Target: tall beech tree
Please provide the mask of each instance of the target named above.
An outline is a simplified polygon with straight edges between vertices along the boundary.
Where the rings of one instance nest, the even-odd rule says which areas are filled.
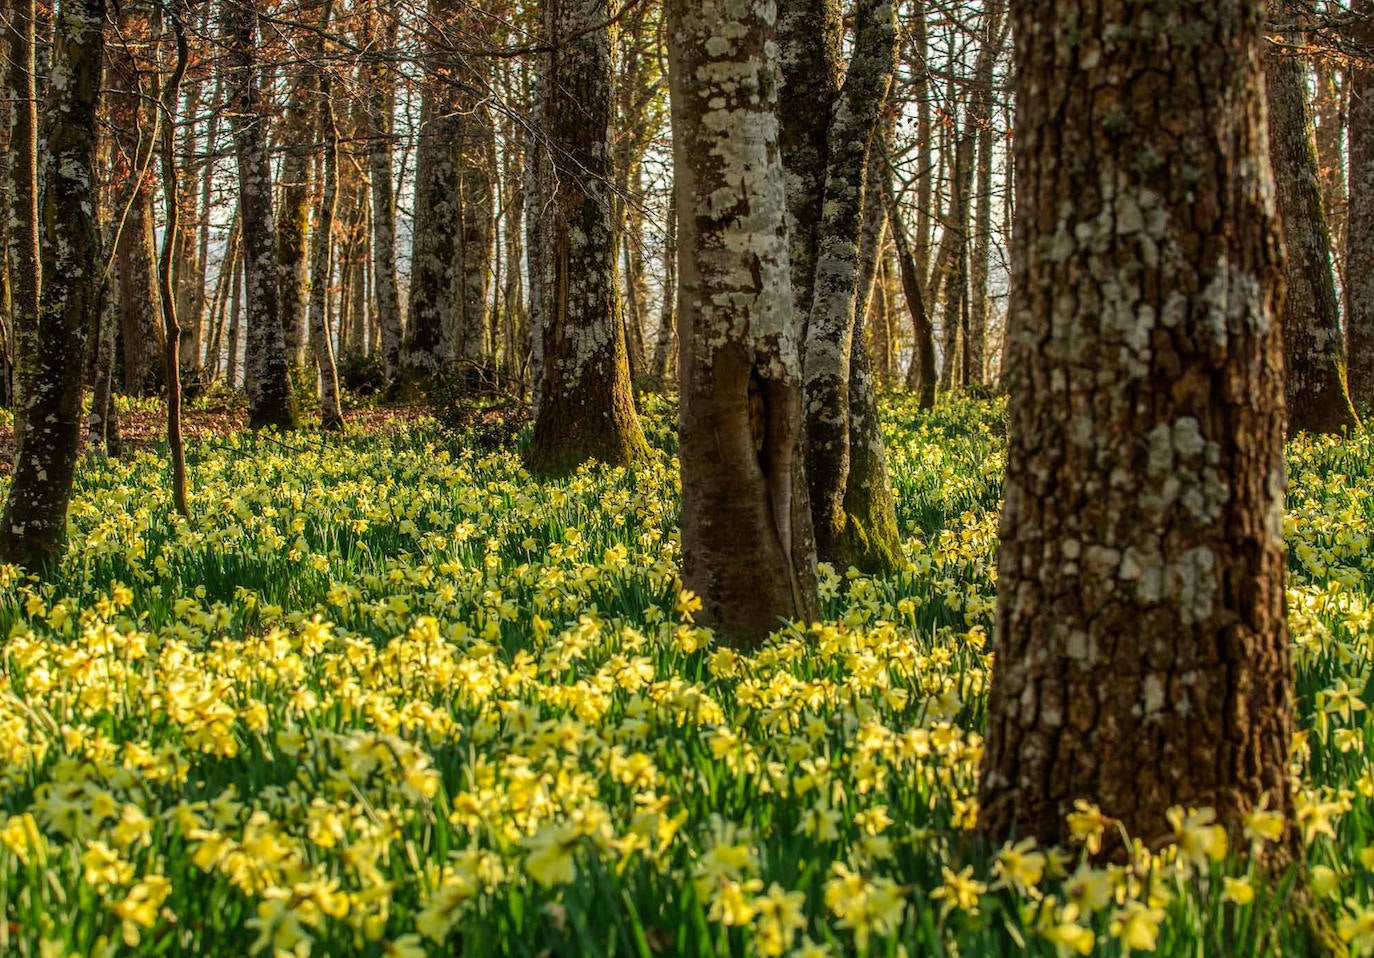
[[[551,154],[552,175],[540,177],[545,192],[538,254],[547,258],[542,270],[548,286],[539,291],[540,378],[529,464],[535,472],[548,475],[566,474],[590,459],[621,465],[647,455],[648,448],[639,424],[632,397],[624,326],[619,311],[614,214],[608,188],[612,81],[607,0],[545,0],[545,26],[550,50],[541,86],[541,111]]]
[[[249,424],[253,428],[295,429],[296,411],[290,384],[279,298],[276,234],[274,226],[272,165],[268,146],[267,111],[259,86],[260,65],[256,54],[259,37],[258,0],[222,0],[228,79],[229,117],[234,137],[238,172],[240,227],[244,274],[244,297],[247,326],[244,379],[249,402]],[[237,349],[231,338],[231,358]],[[233,370],[231,359],[230,376],[232,386]]]
[[[886,480],[885,456],[875,407],[856,406],[850,388],[853,353],[868,348],[862,337],[855,338],[860,239],[869,148],[883,108],[894,65],[895,24],[893,6],[885,0],[861,0],[856,7],[853,51],[843,74],[833,45],[841,30],[839,5],[833,0],[785,0],[779,10],[786,106],[781,108],[783,161],[788,174],[793,292],[797,310],[804,321],[803,349],[806,469],[818,556],[845,568],[852,564],[871,571],[894,568],[900,556],[894,506]],[[868,447],[857,463],[875,468],[868,473],[856,469],[855,445]],[[867,496],[849,497],[849,487],[867,487]],[[862,512],[851,512],[846,503],[863,505]],[[873,403],[872,389],[861,396]]]
[[[995,653],[980,797],[982,829],[1058,843],[1068,837],[1065,817],[1077,799],[1090,799],[1147,842],[1170,831],[1165,814],[1170,805],[1211,806],[1228,826],[1260,800],[1289,811],[1288,766],[1293,700],[1284,597],[1283,348],[1277,312],[1283,272],[1265,155],[1261,1],[1013,0],[1017,119],[1014,152],[1018,192],[1014,240],[1005,504],[1001,515]],[[1047,25],[1079,23],[1075,41]]]
[[[720,0],[669,0],[666,5],[678,221],[678,302],[683,580],[703,600],[699,620],[714,626],[728,642],[758,643],[785,618],[810,620],[818,609],[811,513],[804,472],[800,339],[802,323],[793,299],[786,198],[778,122],[779,68],[772,13],[765,4],[729,5]]]
[[[101,309],[102,242],[96,220],[98,115],[101,98],[106,10],[104,0],[74,0],[62,4],[55,12],[52,41],[52,75],[42,119],[42,188],[38,211],[42,283],[37,321],[23,367],[22,414],[26,427],[0,523],[0,560],[34,571],[46,570],[60,557],[81,431],[83,358],[88,335]]]
[[[1265,63],[1270,154],[1286,253],[1286,291],[1282,311],[1289,432],[1336,433],[1358,424],[1346,387],[1344,371],[1344,348],[1327,225],[1322,199],[1304,61],[1272,45]],[[1270,0],[1271,12],[1282,15],[1286,7],[1279,0]]]

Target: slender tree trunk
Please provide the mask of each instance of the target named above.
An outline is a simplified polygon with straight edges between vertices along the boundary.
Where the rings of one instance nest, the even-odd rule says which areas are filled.
[[[977,60],[976,86],[971,105],[971,118],[976,128],[976,164],[972,229],[972,257],[968,265],[970,280],[968,293],[969,325],[965,342],[966,385],[983,386],[986,375],[985,354],[988,318],[989,272],[992,223],[993,142],[992,109],[994,68],[1005,39],[1001,13],[1002,3],[998,0],[984,13],[989,19],[982,41],[992,48]]]
[[[1171,832],[1166,809],[1211,806],[1229,828],[1263,796],[1278,812],[1290,811],[1288,774],[1293,698],[1284,605],[1282,348],[1277,311],[1283,272],[1265,158],[1260,1],[1179,0],[1142,19],[1136,3],[1087,0],[1012,0],[1016,46],[1016,165],[1020,194],[1014,243],[1008,454],[998,565],[997,664],[989,701],[978,824],[991,836],[1031,836],[1048,845],[1068,840],[1066,817],[1080,798],[1095,803],[1148,847]],[[1084,25],[1073,56],[1046,23]]]
[[[372,274],[380,349],[384,375],[390,383],[398,374],[404,333],[400,309],[396,264],[396,209],[392,151],[395,102],[395,81],[386,54],[396,47],[397,20],[387,0],[372,0],[367,13],[369,38],[375,48],[374,59],[367,68],[367,110],[369,144],[368,163],[371,191],[372,217]]]
[[[1322,207],[1312,126],[1307,101],[1305,64],[1294,57],[1271,51],[1266,58],[1269,149],[1287,258],[1287,289],[1282,318],[1289,432],[1338,433],[1357,424],[1342,371],[1344,343],[1340,328],[1339,307],[1334,283],[1327,226]]]
[[[889,173],[882,180],[904,297],[912,319],[914,338],[914,351],[907,377],[908,388],[919,392],[918,409],[929,409],[934,407],[937,383],[933,327],[926,312],[920,272],[907,240]]]
[[[267,111],[258,87],[256,47],[259,34],[258,0],[225,0],[224,13],[230,92],[229,114],[236,145],[247,320],[247,345],[244,362],[250,429],[270,427],[288,430],[296,427],[296,410],[290,384],[280,306],[277,267],[276,232],[274,227],[272,173],[267,141]],[[231,357],[236,344],[231,333]]]
[[[1315,142],[1323,209],[1329,227],[1333,262],[1339,279],[1345,276],[1343,255],[1346,245],[1347,204],[1346,169],[1346,126],[1349,74],[1339,66],[1325,60],[1316,63],[1315,132]]]
[[[113,264],[105,282],[105,289],[96,332],[97,340],[93,376],[93,389],[87,434],[87,443],[90,454],[103,458],[117,454],[115,448],[118,444],[117,424],[114,409],[114,374],[119,320],[118,299],[117,264]]]
[[[916,195],[915,236],[912,242],[912,254],[922,285],[922,300],[926,293],[924,284],[929,272],[933,225],[932,215],[937,164],[930,151],[935,139],[934,133],[930,74],[926,0],[916,0],[912,26],[912,45],[913,61],[909,66],[912,77],[912,96],[916,103],[917,112]]]
[[[607,0],[547,0],[545,29],[554,49],[548,58],[543,116],[551,146],[554,194],[547,199],[546,234],[539,253],[552,261],[545,273],[552,280],[544,295],[542,371],[529,463],[534,472],[546,475],[568,474],[589,459],[624,465],[649,453],[633,404],[624,327],[619,314],[613,211],[608,188],[611,98],[610,41],[608,29],[596,27],[608,21]]]
[[[61,555],[81,429],[82,385],[86,339],[100,309],[102,246],[97,222],[97,146],[105,22],[104,0],[74,0],[57,9],[54,27],[52,62],[54,81],[44,111],[44,144],[41,209],[41,269],[44,277],[33,351],[27,355],[33,388],[23,393],[25,430],[0,524],[0,559],[34,572],[51,570]]]
[[[1355,62],[1348,75],[1349,95],[1349,205],[1346,262],[1352,264],[1374,264],[1374,68]],[[1345,286],[1349,393],[1359,413],[1366,416],[1374,412],[1374,269],[1358,268],[1348,272]],[[1367,50],[1374,50],[1374,0],[1357,0],[1350,29],[1352,41]]]
[[[336,361],[328,326],[328,306],[333,244],[333,228],[336,214],[339,182],[339,135],[333,110],[333,91],[330,73],[321,70],[318,84],[319,100],[319,130],[323,140],[322,188],[315,239],[311,249],[310,280],[308,311],[311,343],[321,386],[321,428],[327,431],[343,431],[345,425],[341,409]],[[326,0],[320,26],[321,34],[329,30],[333,0]]]
[[[652,376],[657,388],[663,390],[674,372],[670,366],[677,353],[677,336],[676,309],[678,249],[677,242],[678,219],[675,189],[667,209],[663,256],[664,266],[664,283],[658,328],[655,343],[655,351]]]
[[[458,240],[459,324],[456,354],[472,373],[478,373],[488,358],[485,345],[494,225],[494,175],[488,158],[494,146],[494,124],[483,98],[469,96],[463,106],[463,129],[458,145],[458,174],[460,225]],[[466,88],[485,89],[488,78],[469,61],[464,78]]]
[[[230,389],[237,388],[239,380],[239,357],[241,349],[241,334],[243,318],[242,301],[245,268],[244,264],[243,249],[240,242],[238,253],[230,263],[231,272],[230,276],[231,290],[229,302],[229,325],[227,338],[226,380]]]
[[[176,272],[176,251],[181,238],[180,211],[180,173],[176,158],[175,120],[181,85],[189,60],[189,45],[181,17],[182,5],[178,2],[167,10],[167,16],[173,27],[176,58],[172,73],[165,82],[160,98],[163,115],[160,127],[161,149],[161,168],[167,217],[159,263],[160,298],[165,336],[164,368],[167,390],[167,434],[172,473],[173,506],[182,517],[188,517],[187,482],[181,414],[180,348],[181,330],[177,317]]]
[[[889,488],[873,489],[871,499],[886,501],[887,509],[878,508],[879,516],[850,514],[846,508],[848,484],[872,483],[878,476],[851,474],[851,425],[857,412],[851,409],[850,370],[858,364],[868,373],[869,362],[855,363],[853,352],[867,349],[854,330],[861,325],[857,303],[860,247],[869,145],[878,127],[894,65],[895,23],[892,4],[884,0],[862,0],[855,9],[855,48],[831,117],[809,312],[803,342],[806,469],[818,557],[843,569],[853,565],[867,571],[894,569],[901,555]],[[871,444],[865,463],[882,456],[881,436],[874,432],[863,440]],[[876,408],[871,415],[857,414],[859,423],[876,426]]]
[[[703,600],[699,619],[736,644],[758,643],[785,619],[808,621],[817,614],[814,544],[803,462],[800,342],[801,327],[792,292],[786,193],[778,127],[778,66],[771,15],[761,4],[731,10],[688,0],[669,0],[667,7],[675,161],[675,191],[680,215],[679,294],[681,349],[680,459],[682,466],[683,583]]]

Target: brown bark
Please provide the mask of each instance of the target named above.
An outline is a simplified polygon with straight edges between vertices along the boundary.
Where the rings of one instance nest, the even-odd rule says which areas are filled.
[[[540,253],[549,258],[542,325],[542,374],[528,465],[543,475],[567,474],[589,458],[621,466],[648,454],[633,402],[624,327],[619,314],[613,210],[608,190],[611,90],[609,33],[596,25],[607,22],[606,0],[547,0],[546,25],[555,50],[549,55],[543,112],[552,154],[554,193],[547,199],[546,230]]]
[[[882,180],[890,227],[894,243],[904,297],[913,323],[914,350],[907,376],[907,387],[919,393],[918,408],[929,409],[934,407],[937,382],[933,327],[926,311],[920,272],[908,242],[893,189],[890,172]]]
[[[1147,844],[1171,832],[1164,813],[1173,805],[1211,806],[1229,827],[1262,796],[1281,813],[1291,808],[1287,779],[1293,699],[1284,599],[1282,346],[1277,313],[1283,274],[1265,155],[1260,0],[1228,4],[1190,0],[1153,8],[1147,20],[1131,2],[1013,0],[1017,109],[1015,160],[1020,191],[1014,240],[1008,455],[1000,538],[995,670],[988,709],[979,824],[992,836],[1032,836],[1049,845],[1068,838],[1065,817],[1079,798],[1094,802]],[[1082,23],[1075,47],[1043,23]]]
[[[1349,94],[1349,198],[1346,261],[1352,264],[1364,264],[1364,268],[1347,270],[1345,287],[1349,393],[1358,412],[1363,416],[1374,412],[1374,270],[1367,267],[1374,262],[1374,67],[1355,62],[1348,75]],[[1374,0],[1358,0],[1350,26],[1352,42],[1365,49],[1374,51]]]
[[[714,627],[727,642],[758,643],[784,619],[809,620],[817,611],[814,549],[802,459],[800,328],[792,296],[784,173],[776,130],[778,71],[771,18],[763,5],[745,5],[733,12],[688,0],[670,0],[667,6],[677,205],[680,219],[679,275],[683,581],[704,603],[698,619]]]
[[[1322,204],[1310,111],[1307,101],[1306,70],[1301,60],[1271,49],[1266,59],[1269,148],[1287,261],[1286,298],[1281,306],[1289,432],[1339,433],[1358,424],[1347,392],[1343,364],[1344,347],[1332,267],[1327,226]]]

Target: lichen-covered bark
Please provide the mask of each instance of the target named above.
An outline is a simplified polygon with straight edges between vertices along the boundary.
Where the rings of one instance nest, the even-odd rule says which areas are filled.
[[[980,797],[980,825],[989,833],[1063,842],[1075,799],[1093,801],[1148,845],[1171,831],[1164,813],[1172,805],[1211,806],[1230,827],[1261,798],[1283,813],[1291,809],[1287,777],[1293,698],[1284,600],[1282,343],[1277,314],[1283,272],[1265,146],[1260,1],[1193,0],[1145,5],[1119,0],[1013,0],[1017,110],[1015,153],[1018,193],[1013,259],[1007,470],[1001,518],[995,653]]]
[[[1346,388],[1343,366],[1344,347],[1325,216],[1322,206],[1312,124],[1307,100],[1306,69],[1300,60],[1271,49],[1266,61],[1269,148],[1286,253],[1287,289],[1282,311],[1289,432],[1337,433],[1358,424]]]
[[[864,351],[863,339],[855,340],[859,251],[869,149],[884,104],[894,65],[895,21],[890,0],[862,0],[856,7],[854,49],[829,124],[826,162],[811,282],[812,288],[803,341],[803,373],[806,432],[806,466],[818,556],[825,561],[852,563],[869,570],[890,567],[897,551],[894,522],[891,540],[878,542],[876,536],[887,529],[850,530],[851,523],[860,521],[845,510],[846,490],[851,481],[850,374],[854,350]],[[855,483],[873,482],[874,475],[854,475]]]
[[[282,156],[279,168],[279,214],[276,219],[278,256],[277,261],[279,298],[288,364],[296,370],[303,369],[306,360],[311,202],[314,186],[311,181],[311,167],[320,132],[317,128],[317,108],[313,101],[317,94],[318,78],[314,70],[304,66],[293,71],[281,134]]]
[[[546,0],[546,32],[554,48],[547,61],[542,114],[550,143],[553,194],[547,195],[541,215],[547,227],[538,252],[548,260],[541,306],[542,371],[529,462],[532,471],[548,475],[566,474],[589,459],[622,465],[648,454],[633,403],[624,330],[619,314],[614,221],[608,186],[611,97],[610,41],[607,28],[588,29],[608,22],[607,0]]]
[[[459,221],[456,270],[458,299],[453,338],[456,356],[471,372],[483,365],[488,355],[486,335],[494,226],[494,125],[484,97],[470,93],[460,104],[463,123],[458,141],[457,170]],[[485,61],[469,58],[462,71],[462,90],[484,91],[488,79],[476,67]]]
[[[420,386],[453,364],[452,333],[458,324],[457,248],[460,229],[457,158],[457,142],[462,126],[452,89],[454,69],[443,33],[427,40],[428,50],[425,63],[429,79],[422,93],[419,140],[416,156],[415,209],[408,319],[404,342],[403,381]],[[430,30],[442,31],[455,15],[451,0],[431,0],[429,7]]]
[[[778,124],[778,71],[772,2],[727,3],[723,0],[669,0],[666,8],[671,77],[676,193],[679,222],[680,437],[683,581],[704,603],[698,619],[716,628],[726,641],[757,644],[784,619],[809,620],[817,611],[814,544],[803,464],[799,319],[792,296],[786,196]]]
[[[296,411],[290,384],[279,298],[276,240],[273,210],[272,171],[267,139],[267,114],[259,89],[256,50],[259,35],[257,0],[226,0],[223,10],[227,67],[229,71],[229,115],[234,134],[238,173],[247,332],[243,376],[249,403],[249,427],[295,429]],[[237,343],[231,326],[231,375]]]
[[[778,101],[779,139],[785,168],[793,293],[799,316],[804,318],[810,315],[820,236],[833,110],[845,75],[841,48],[843,33],[840,3],[836,0],[779,0],[776,30],[783,87]]]
[[[7,262],[12,280],[10,284],[10,328],[7,333],[7,355],[13,370],[10,386],[15,413],[14,430],[16,449],[21,445],[24,431],[23,400],[28,364],[26,357],[34,347],[41,279],[41,259],[38,210],[38,102],[35,41],[41,12],[35,0],[14,0],[8,5],[3,25],[5,44],[5,95],[13,101],[9,113],[7,205],[2,214],[6,217]]]
[[[395,80],[387,52],[396,48],[397,20],[390,0],[370,0],[365,15],[366,37],[375,52],[365,71],[365,86],[368,147],[368,168],[371,192],[371,274],[382,363],[385,377],[391,381],[399,371],[404,332],[400,308],[396,262],[396,213],[394,171],[392,151],[395,103]]]
[[[1355,62],[1349,72],[1349,201],[1346,240],[1346,262],[1364,266],[1347,270],[1345,288],[1349,394],[1359,413],[1366,416],[1374,411],[1374,270],[1367,267],[1374,262],[1374,68]],[[1358,0],[1350,27],[1352,42],[1365,49],[1374,50],[1374,0]]]
[[[100,309],[101,240],[96,221],[97,189],[96,151],[104,40],[105,0],[77,0],[61,5],[54,18],[52,63],[53,79],[43,113],[42,197],[39,209],[43,284],[32,352],[25,357],[32,365],[23,401],[26,429],[0,522],[0,560],[37,572],[50,569],[60,557],[81,429],[82,384],[86,339]]]

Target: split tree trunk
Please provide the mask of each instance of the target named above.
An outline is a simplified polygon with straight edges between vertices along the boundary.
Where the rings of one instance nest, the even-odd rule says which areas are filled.
[[[1187,0],[1156,8],[1148,20],[1127,0],[1012,0],[1017,58],[1015,163],[1020,191],[1013,251],[1009,424],[1005,502],[1001,517],[995,669],[988,709],[979,824],[989,833],[1063,843],[1075,799],[1093,801],[1148,845],[1172,832],[1164,814],[1172,805],[1211,806],[1230,827],[1263,796],[1281,813],[1291,809],[1287,777],[1293,698],[1284,605],[1282,344],[1277,312],[1283,273],[1265,156],[1260,1]],[[1084,24],[1077,46],[1067,47],[1056,23]]]
[[[784,619],[810,620],[817,612],[814,545],[802,456],[800,325],[792,294],[784,171],[777,135],[778,69],[772,19],[764,5],[746,5],[731,12],[690,0],[669,0],[667,8],[677,207],[680,216],[679,281],[683,581],[704,603],[698,618],[732,643],[757,644]]]

